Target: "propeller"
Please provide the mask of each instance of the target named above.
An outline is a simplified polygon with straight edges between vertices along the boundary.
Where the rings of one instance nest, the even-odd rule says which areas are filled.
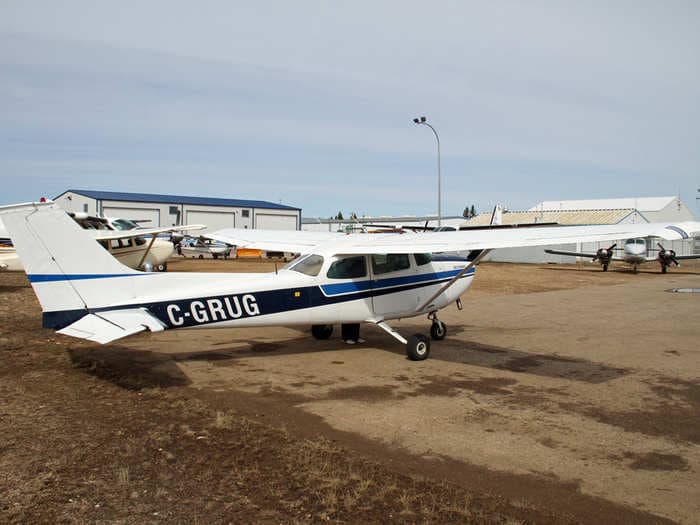
[[[679,263],[676,258],[676,252],[673,250],[666,250],[660,243],[656,243],[659,248],[658,259],[662,266],[667,266],[673,263],[677,266],[679,266]]]
[[[608,248],[602,248],[598,249],[594,258],[593,257],[593,261],[598,260],[604,263],[610,261],[613,255],[613,251],[617,244],[616,242]]]

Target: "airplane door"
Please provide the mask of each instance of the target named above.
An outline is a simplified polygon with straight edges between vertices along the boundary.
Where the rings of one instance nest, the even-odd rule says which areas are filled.
[[[333,303],[332,309],[327,310],[332,319],[364,320],[372,316],[371,284],[367,261],[367,257],[363,255],[355,256],[340,256],[331,263],[325,276],[327,281],[320,286],[327,301]]]
[[[381,317],[399,315],[419,306],[424,299],[424,288],[414,286],[419,282],[420,273],[408,254],[382,254],[369,256],[373,293],[373,309],[376,316]]]

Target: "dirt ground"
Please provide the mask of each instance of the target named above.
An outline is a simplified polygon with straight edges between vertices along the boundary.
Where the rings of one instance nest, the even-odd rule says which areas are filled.
[[[625,271],[602,272],[595,266],[518,265],[482,263],[460,311],[453,306],[440,313],[450,332],[444,341],[433,343],[429,361],[408,362],[400,345],[374,326],[363,328],[364,345],[347,346],[336,337],[316,342],[304,328],[285,328],[171,331],[138,335],[102,347],[41,329],[40,308],[23,273],[0,273],[0,522],[189,523],[665,523],[700,523],[700,293],[668,293],[672,288],[700,288],[700,264],[686,263],[664,276],[652,265],[635,275]],[[257,271],[274,268],[274,264],[251,261],[173,260],[169,271]],[[428,331],[427,320],[418,318],[392,323],[403,334]]]

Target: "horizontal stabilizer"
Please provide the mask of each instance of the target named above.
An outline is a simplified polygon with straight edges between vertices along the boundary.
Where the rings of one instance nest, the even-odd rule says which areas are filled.
[[[145,309],[141,308],[113,310],[90,314],[86,315],[76,322],[58,331],[61,334],[93,341],[104,344],[148,329],[153,332],[164,330],[165,326]]]

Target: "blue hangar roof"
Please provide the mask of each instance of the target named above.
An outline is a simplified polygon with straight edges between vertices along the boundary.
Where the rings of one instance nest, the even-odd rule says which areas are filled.
[[[132,202],[143,202],[173,204],[182,204],[212,206],[241,207],[292,210],[300,211],[300,208],[293,207],[266,201],[201,197],[191,196],[184,196],[138,193],[69,189],[56,197],[56,199],[69,192],[81,195],[98,200],[106,200]]]

